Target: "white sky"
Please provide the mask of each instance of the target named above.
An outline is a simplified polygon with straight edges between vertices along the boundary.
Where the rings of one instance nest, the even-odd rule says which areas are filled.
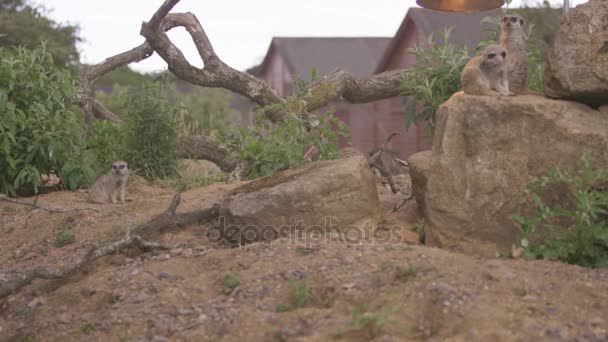
[[[196,15],[206,31],[217,54],[228,64],[237,69],[245,69],[259,63],[263,57],[273,36],[393,36],[410,6],[416,6],[414,0],[217,0],[183,0],[174,8],[173,12],[191,12]],[[80,0],[36,0],[52,11],[49,16],[59,22],[80,25],[81,35],[85,40],[80,46],[83,63],[97,63],[108,57],[132,48],[142,43],[143,39],[139,34],[141,22],[151,17],[163,0],[106,0],[102,1]],[[183,28],[171,30],[170,36],[194,65],[202,65],[190,38]],[[155,55],[131,67],[136,70],[149,72],[164,69],[166,65],[159,56]],[[562,0],[550,0],[554,7],[561,6]],[[587,0],[571,0],[572,7]],[[514,0],[512,6],[517,7],[523,0]]]

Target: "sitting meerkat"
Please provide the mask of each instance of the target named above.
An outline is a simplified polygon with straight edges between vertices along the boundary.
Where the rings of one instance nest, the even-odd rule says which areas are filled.
[[[507,50],[508,78],[511,91],[518,94],[524,92],[526,87],[528,72],[528,67],[524,29],[523,31],[524,19],[518,15],[506,15],[502,17],[500,28],[501,26],[500,45]]]
[[[507,51],[502,47],[498,45],[488,45],[485,49],[482,55],[474,57],[467,63],[462,73],[461,78],[462,87],[465,94],[476,95],[514,95],[509,89],[508,76]]]
[[[97,179],[93,186],[90,190],[88,200],[89,202],[98,203],[116,203],[118,198],[121,202],[125,202],[126,189],[129,173],[127,163],[123,161],[117,161],[112,164],[112,169],[106,174]]]

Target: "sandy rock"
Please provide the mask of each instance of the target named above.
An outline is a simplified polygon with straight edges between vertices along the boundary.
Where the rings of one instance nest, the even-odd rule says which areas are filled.
[[[571,10],[567,17],[563,19],[553,45],[548,52],[544,80],[544,92],[548,97],[570,99],[596,106],[608,103],[608,27],[606,23],[608,19],[608,0],[592,0]]]
[[[232,243],[245,243],[276,239],[285,230],[296,228],[308,231],[325,232],[330,229],[343,231],[348,228],[362,229],[378,224],[381,214],[378,195],[373,175],[365,158],[359,154],[349,157],[336,160],[314,162],[297,169],[283,171],[269,177],[265,177],[246,184],[233,190],[228,196],[221,210],[220,237]]]
[[[432,153],[431,151],[422,151],[424,152],[419,152],[409,157],[407,162],[410,167],[410,176],[412,180],[412,190],[415,197],[419,213],[423,218],[425,215],[425,194],[427,185],[428,177],[430,169]]]
[[[428,243],[435,245],[451,245],[458,248],[458,241],[475,241],[480,253],[494,254],[497,250],[510,252],[510,246],[518,240],[519,230],[511,218],[512,214],[521,211],[523,192],[532,177],[546,174],[554,166],[566,171],[571,171],[579,168],[582,153],[587,150],[596,156],[596,168],[606,167],[608,160],[608,117],[582,104],[565,101],[553,100],[531,95],[507,97],[472,96],[458,93],[440,107],[437,113],[438,123],[434,140],[430,175],[424,195],[425,207],[425,229]],[[477,243],[485,240],[488,244]]]

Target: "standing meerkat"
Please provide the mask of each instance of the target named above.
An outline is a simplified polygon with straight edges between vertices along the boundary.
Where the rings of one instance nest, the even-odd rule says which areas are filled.
[[[482,55],[474,57],[467,63],[462,73],[461,78],[462,87],[465,94],[476,95],[514,95],[510,90],[507,74],[507,63],[508,53],[504,48],[498,45],[488,45],[485,49]]]
[[[129,173],[127,163],[123,161],[117,161],[112,164],[112,168],[109,172],[98,179],[90,190],[88,200],[89,202],[98,203],[116,203],[118,198],[121,202],[125,202],[126,189]]]
[[[507,59],[509,68],[508,71],[510,90],[515,93],[520,93],[525,90],[528,73],[528,66],[526,49],[523,30],[524,20],[520,15],[506,15],[502,17],[500,28],[501,26],[500,45],[507,50],[508,55]]]

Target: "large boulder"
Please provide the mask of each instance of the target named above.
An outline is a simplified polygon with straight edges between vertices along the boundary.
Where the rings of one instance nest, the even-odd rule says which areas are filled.
[[[375,180],[367,161],[361,154],[336,160],[314,162],[299,168],[285,171],[253,181],[233,190],[222,205],[220,213],[220,237],[231,243],[247,243],[275,239],[290,231],[297,230],[324,234],[330,231],[346,233],[346,229],[360,230],[375,227],[380,221],[381,213]]]
[[[595,106],[608,103],[608,0],[591,0],[571,10],[567,16],[562,21],[553,45],[548,52],[544,78],[544,91],[547,96],[554,98],[572,99]]]
[[[425,228],[428,243],[456,248],[487,243],[480,249],[491,253],[497,249],[504,251],[518,240],[519,230],[510,217],[522,209],[523,193],[531,177],[546,174],[553,166],[571,172],[579,167],[582,153],[589,150],[596,158],[598,167],[606,167],[608,163],[608,117],[582,104],[530,95],[510,97],[473,96],[458,93],[441,106],[437,113],[437,125],[434,139],[430,169],[424,197]]]

